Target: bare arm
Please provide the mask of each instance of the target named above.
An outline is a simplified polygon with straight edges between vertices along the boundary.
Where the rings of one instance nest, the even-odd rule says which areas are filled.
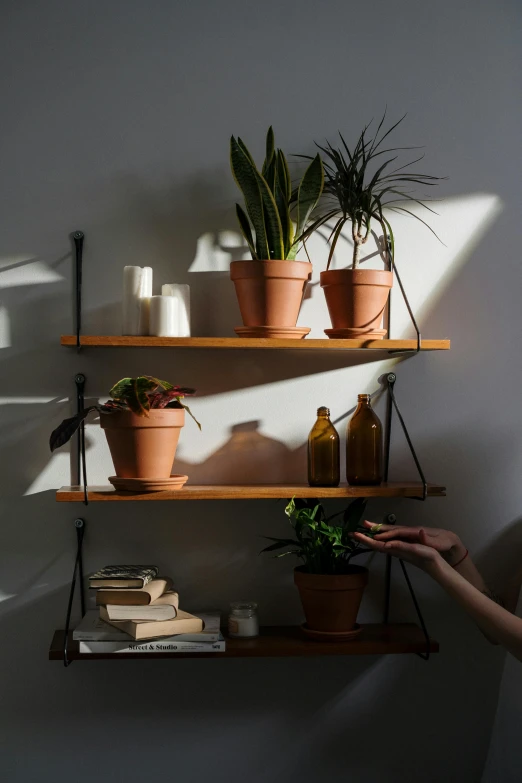
[[[389,526],[377,526],[365,521],[364,525],[375,533],[373,540],[361,533],[354,533],[354,538],[369,548],[404,559],[423,569],[438,582],[449,595],[467,611],[490,641],[501,645],[522,661],[522,620],[503,607],[500,600],[490,591],[457,536],[449,531],[426,528],[396,528]],[[521,583],[515,579],[509,606],[515,607],[518,594],[516,589]]]
[[[522,619],[496,603],[470,582],[465,577],[436,554],[425,569],[462,608],[470,615],[489,638],[502,645],[517,658],[522,661]]]

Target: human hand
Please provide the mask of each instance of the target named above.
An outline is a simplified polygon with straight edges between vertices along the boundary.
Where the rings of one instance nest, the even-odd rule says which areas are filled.
[[[419,544],[433,548],[452,566],[464,557],[466,553],[466,549],[457,534],[449,530],[434,528],[412,527],[389,525],[376,525],[369,521],[364,521],[363,526],[374,531],[374,539],[378,541],[401,541]]]
[[[368,548],[389,555],[396,556],[428,572],[436,570],[438,561],[442,562],[442,554],[433,547],[419,541],[419,535],[412,537],[410,541],[398,539],[380,540],[381,533],[376,531],[393,527],[388,525],[379,525],[366,521],[363,525],[374,533],[374,538],[370,537],[361,532],[352,533],[354,539]],[[404,529],[411,530],[409,527]]]

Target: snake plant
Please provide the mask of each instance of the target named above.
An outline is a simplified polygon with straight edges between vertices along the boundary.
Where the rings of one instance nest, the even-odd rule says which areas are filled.
[[[324,183],[324,176],[322,162],[319,154],[312,159],[297,188],[293,190],[287,161],[282,150],[275,148],[274,133],[270,126],[266,139],[266,156],[260,172],[241,138],[230,137],[230,159],[233,176],[245,199],[246,212],[236,203],[236,211],[241,231],[247,243],[254,260],[295,260],[311,215],[321,195]]]

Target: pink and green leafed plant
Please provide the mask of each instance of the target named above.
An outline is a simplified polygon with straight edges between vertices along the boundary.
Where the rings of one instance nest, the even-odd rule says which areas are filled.
[[[53,451],[68,442],[91,411],[110,413],[121,411],[131,411],[139,416],[148,416],[150,410],[159,409],[184,409],[193,419],[201,430],[201,425],[194,416],[188,406],[181,401],[184,397],[194,395],[197,391],[191,388],[172,385],[168,382],[149,376],[140,376],[136,378],[123,378],[114,385],[110,391],[110,398],[105,404],[89,406],[72,417],[65,419],[52,433],[50,437],[50,449]]]

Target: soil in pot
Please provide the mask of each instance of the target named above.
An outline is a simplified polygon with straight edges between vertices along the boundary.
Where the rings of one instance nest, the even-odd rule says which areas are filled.
[[[312,265],[308,262],[280,260],[259,261],[255,260],[233,261],[230,266],[230,275],[234,283],[244,327],[278,327],[295,328],[305,290],[312,273]]]
[[[129,411],[100,414],[100,423],[105,432],[113,461],[116,474],[119,478],[159,479],[170,477],[180,433],[185,421],[185,411],[181,409],[151,409],[148,416],[139,416]]]
[[[329,337],[361,338],[378,339],[383,338],[387,332],[382,327],[383,317],[393,280],[393,272],[382,270],[343,269],[321,272],[320,283],[324,291],[332,325],[332,330],[324,330]]]
[[[356,626],[356,621],[363,593],[368,581],[368,570],[363,567],[354,565],[349,567],[349,573],[341,575],[328,575],[310,574],[303,571],[303,567],[299,567],[294,570],[294,581],[299,591],[307,625],[309,629],[325,632],[337,632],[341,633],[354,630]]]

